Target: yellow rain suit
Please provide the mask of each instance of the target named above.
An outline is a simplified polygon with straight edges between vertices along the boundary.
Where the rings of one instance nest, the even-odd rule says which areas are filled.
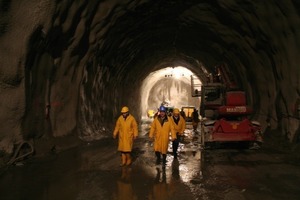
[[[149,136],[152,140],[154,137],[154,151],[159,152],[162,154],[167,154],[170,132],[171,134],[172,141],[176,139],[176,132],[175,132],[173,124],[170,118],[166,116],[166,120],[164,122],[162,126],[160,120],[159,122],[160,116],[159,116],[155,118],[151,125],[150,134],[149,132]]]
[[[113,135],[114,139],[118,134],[119,139],[118,146],[118,151],[125,152],[131,152],[132,150],[133,143],[133,139],[138,136],[138,128],[137,123],[134,117],[130,114],[129,114],[126,119],[121,115],[118,119],[116,123]]]
[[[186,123],[183,117],[181,116],[179,116],[179,119],[178,124],[176,124],[173,117],[170,117],[174,127],[175,132],[179,134],[177,135],[183,136],[183,134],[186,128]]]

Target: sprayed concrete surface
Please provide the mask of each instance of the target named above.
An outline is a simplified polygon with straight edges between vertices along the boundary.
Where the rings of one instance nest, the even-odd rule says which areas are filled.
[[[156,165],[152,144],[148,139],[147,134],[149,125],[145,124],[141,128],[140,138],[136,140],[132,154],[134,163],[128,167],[119,167],[121,157],[117,151],[117,141],[110,138],[84,144],[72,149],[37,158],[33,157],[9,167],[0,174],[0,188],[1,200],[27,199],[54,200],[88,200],[111,199],[115,200],[152,199],[186,199],[223,199],[227,200],[262,199],[266,200],[279,199],[300,199],[300,164],[288,158],[287,154],[272,147],[264,146],[259,150],[252,150],[235,147],[200,151],[199,135],[187,129],[184,142],[180,144],[178,161],[173,159],[170,146],[166,166]]]

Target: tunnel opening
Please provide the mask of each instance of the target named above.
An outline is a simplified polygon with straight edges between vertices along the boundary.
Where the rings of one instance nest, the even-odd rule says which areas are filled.
[[[141,86],[140,114],[142,121],[146,120],[150,117],[147,115],[149,110],[156,112],[160,105],[164,105],[175,108],[175,107],[180,109],[183,106],[193,106],[199,109],[200,103],[200,97],[192,97],[191,76],[197,76],[187,68],[183,66],[170,66],[150,73],[144,80]]]

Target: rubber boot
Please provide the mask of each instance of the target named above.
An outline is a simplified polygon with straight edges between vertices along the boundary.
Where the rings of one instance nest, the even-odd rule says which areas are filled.
[[[163,165],[166,165],[166,161],[167,163],[166,159],[167,155],[165,154],[163,154]]]
[[[155,151],[157,152],[155,152],[156,158],[156,163],[157,165],[160,164],[161,160],[161,156],[160,152]]]
[[[125,153],[121,153],[121,162],[120,166],[125,166],[126,164],[126,154]]]
[[[132,162],[130,153],[126,153],[125,156],[126,154],[126,164],[127,166],[131,164]]]

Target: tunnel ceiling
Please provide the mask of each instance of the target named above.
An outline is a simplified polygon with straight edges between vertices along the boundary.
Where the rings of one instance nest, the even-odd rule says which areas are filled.
[[[224,60],[222,47],[226,46],[234,42],[227,39],[232,36],[232,30],[241,32],[240,40],[247,30],[240,30],[239,23],[235,22],[234,17],[230,10],[224,10],[225,5],[219,5],[215,2],[210,4],[190,1],[188,3],[183,1],[156,1],[154,2],[147,2],[130,10],[117,20],[113,26],[108,30],[103,45],[100,50],[100,55],[104,55],[103,58],[108,63],[116,62],[121,63],[128,63],[128,66],[132,66],[140,58],[146,58],[147,62],[146,65],[152,66],[163,65],[175,65],[182,60],[193,65],[199,60],[206,63],[208,67]],[[120,60],[116,61],[115,56],[115,51],[117,49]],[[254,9],[251,5],[245,6],[250,8],[250,13]]]
[[[248,1],[239,1],[235,2],[225,1],[212,1],[200,3],[197,1],[149,1],[131,8],[132,3],[127,4],[128,10],[120,17],[116,21],[109,29],[106,33],[104,42],[99,51],[106,63],[127,63],[130,67],[141,58],[146,58],[148,65],[152,67],[163,61],[170,63],[180,60],[187,60],[187,58],[192,58],[190,61],[198,60],[204,63],[207,68],[212,67],[219,62],[225,62],[230,63],[233,69],[238,65],[231,60],[235,59],[247,66],[251,58],[248,53],[252,51],[265,51],[266,54],[272,55],[272,51],[278,47],[272,45],[272,39],[268,31],[269,27],[264,26],[274,19],[268,19],[285,13],[282,5],[274,4],[271,6],[264,3],[256,5]],[[274,16],[269,16],[265,14],[269,9],[275,11]],[[286,32],[281,27],[273,27],[277,29],[271,31]],[[117,51],[117,60],[115,57]]]
[[[7,124],[2,130],[0,147],[8,149],[7,144],[25,138],[43,135],[45,131],[55,136],[65,135],[75,131],[89,130],[89,134],[105,130],[104,124],[118,115],[120,106],[127,103],[132,109],[133,113],[137,113],[139,105],[140,85],[150,72],[166,67],[175,66],[184,66],[197,74],[201,74],[203,65],[211,73],[217,64],[226,63],[236,80],[247,93],[250,104],[255,108],[254,118],[269,126],[282,129],[292,141],[299,127],[298,112],[300,88],[299,84],[300,10],[299,2],[295,0],[279,1],[254,1],[247,0],[229,1],[169,0],[157,1],[137,0],[133,1],[125,0],[90,1],[14,0],[1,0],[0,5],[0,46],[1,62],[0,75],[1,85],[2,113],[10,113],[1,117],[2,122]],[[48,105],[52,106],[48,121],[44,122],[45,108]],[[98,121],[91,125],[90,120]]]

